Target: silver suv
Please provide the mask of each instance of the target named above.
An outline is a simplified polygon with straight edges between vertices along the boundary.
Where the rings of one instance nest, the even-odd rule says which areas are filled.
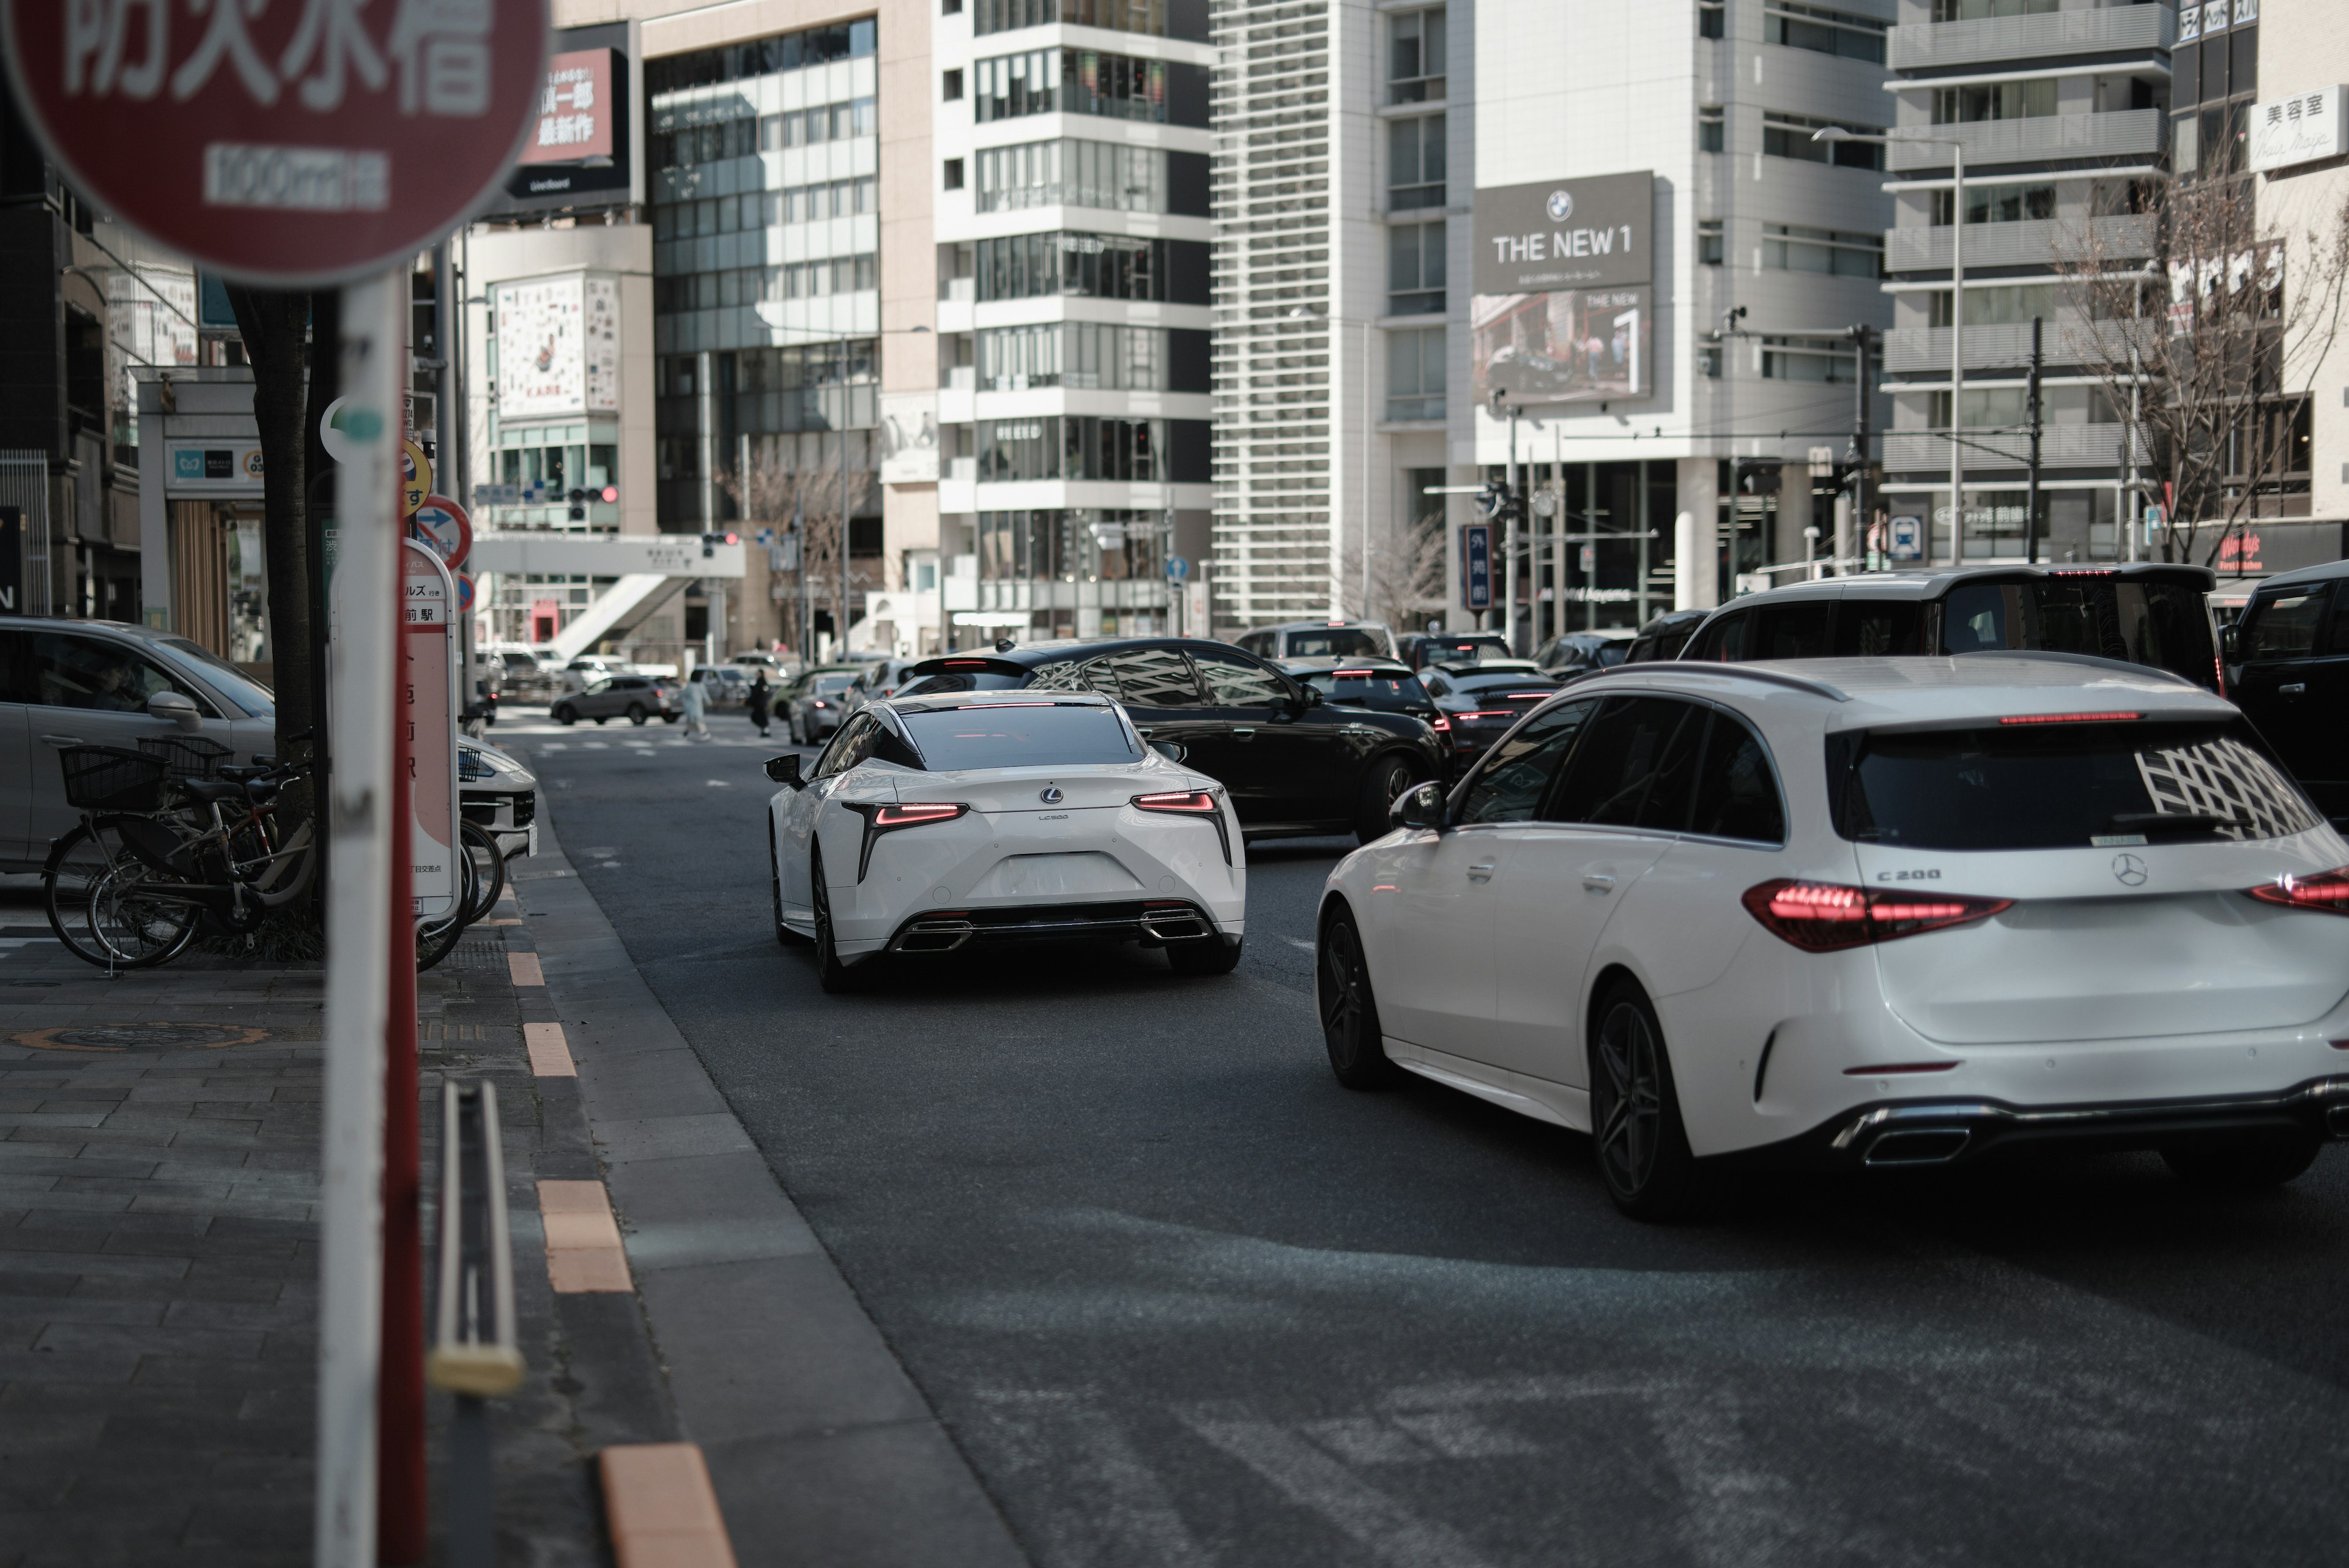
[[[592,680],[582,691],[558,699],[550,708],[550,716],[558,723],[570,726],[585,717],[600,725],[614,717],[625,717],[639,727],[657,715],[667,722],[677,722],[682,712],[676,684],[666,678],[619,673]]]
[[[58,751],[85,743],[133,749],[140,739],[194,732],[232,748],[239,763],[274,751],[274,700],[267,688],[185,637],[119,623],[45,618],[0,617],[0,869],[38,869],[52,840],[73,827],[79,816],[66,802]]]

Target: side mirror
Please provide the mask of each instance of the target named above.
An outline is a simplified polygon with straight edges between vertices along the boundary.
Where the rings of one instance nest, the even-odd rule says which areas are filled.
[[[1172,762],[1180,763],[1187,757],[1187,748],[1178,743],[1171,742],[1151,742],[1151,749]]]
[[[1394,802],[1390,810],[1390,822],[1395,826],[1411,828],[1431,828],[1440,831],[1446,826],[1446,797],[1440,784],[1428,781],[1410,788]]]
[[[796,753],[787,753],[768,759],[764,765],[765,771],[771,780],[794,789],[802,788],[804,784],[801,771],[802,758]]]
[[[2241,661],[2241,642],[2240,628],[2239,625],[2229,625],[2220,630],[2220,645],[2222,656],[2226,662],[2237,663]]]
[[[202,730],[202,713],[192,700],[180,692],[165,691],[153,693],[147,701],[147,711],[151,717],[171,722],[182,732],[196,733]]]
[[[1326,700],[1323,692],[1319,689],[1309,684],[1303,687],[1303,700],[1305,707],[1309,709],[1324,705]]]

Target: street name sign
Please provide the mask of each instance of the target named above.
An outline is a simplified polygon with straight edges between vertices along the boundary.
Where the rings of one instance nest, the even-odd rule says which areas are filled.
[[[0,0],[0,47],[16,104],[66,176],[98,207],[208,270],[259,286],[320,286],[385,272],[445,234],[499,192],[535,120],[548,46],[548,0]]]

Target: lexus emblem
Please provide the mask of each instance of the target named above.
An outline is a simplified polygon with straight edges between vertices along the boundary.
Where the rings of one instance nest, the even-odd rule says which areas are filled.
[[[2122,854],[2115,857],[2112,863],[2112,869],[2116,880],[2125,886],[2133,888],[2141,886],[2147,880],[2148,870],[2145,861],[2133,854]]]
[[[1574,206],[1573,199],[1569,192],[1562,189],[1552,192],[1547,200],[1547,213],[1553,223],[1565,223],[1571,217]]]
[[[1047,786],[1040,792],[1040,799],[1047,805],[1061,804],[1064,797],[1063,792],[1059,786]],[[2140,873],[2139,880],[2143,880]]]

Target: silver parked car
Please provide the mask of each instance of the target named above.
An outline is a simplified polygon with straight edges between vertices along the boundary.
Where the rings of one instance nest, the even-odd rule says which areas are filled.
[[[536,779],[526,766],[492,744],[460,736],[457,741],[460,809],[463,820],[484,829],[497,841],[502,856],[507,859],[533,850]]]
[[[571,726],[585,717],[600,725],[611,718],[625,717],[639,727],[655,716],[673,724],[683,715],[678,686],[667,678],[640,675],[616,674],[592,680],[582,691],[559,698],[550,708],[550,716],[558,723]]]
[[[52,841],[76,826],[79,815],[67,804],[59,750],[85,744],[134,749],[140,740],[196,733],[231,749],[239,763],[275,750],[274,698],[267,688],[185,637],[114,622],[0,616],[0,869],[37,870]]]

